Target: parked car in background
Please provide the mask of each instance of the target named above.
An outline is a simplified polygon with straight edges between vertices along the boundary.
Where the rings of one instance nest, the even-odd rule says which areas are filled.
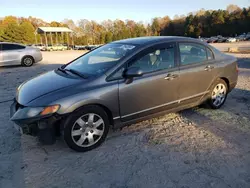
[[[241,34],[243,35],[238,35],[240,36],[236,37],[236,41],[243,41],[247,40],[247,38],[245,34]]]
[[[208,43],[216,43],[218,40],[218,38],[216,37],[210,37],[207,42]]]
[[[0,42],[0,66],[15,65],[22,65],[28,67],[33,65],[33,64],[38,62],[42,60],[42,55],[40,51],[40,49],[34,47],[26,46],[20,44],[14,43]]]
[[[46,47],[46,51],[55,51],[56,49],[56,47],[50,44],[49,43]]]
[[[43,143],[53,143],[56,135],[61,133],[68,146],[77,151],[83,152],[96,148],[104,142],[110,128],[120,128],[127,125],[163,114],[193,107],[205,103],[214,109],[220,108],[225,102],[228,94],[237,84],[238,72],[236,58],[222,53],[213,47],[196,39],[181,37],[143,37],[118,41],[107,44],[91,51],[61,67],[25,82],[19,86],[13,103],[11,107],[11,120],[15,122],[17,129],[26,134],[37,135]]]
[[[237,42],[236,38],[233,38],[231,37],[227,39],[227,42]]]
[[[250,32],[248,32],[246,36],[246,40],[250,40]]]
[[[46,51],[62,51],[67,50],[67,46],[61,44],[53,45],[49,44],[46,48]]]
[[[46,46],[43,44],[34,44],[30,46],[40,49],[41,51],[45,51],[46,50]]]
[[[74,48],[74,50],[86,50],[86,46],[84,45],[75,45]]]
[[[67,46],[66,46],[62,44],[57,44],[59,45],[55,45],[55,49],[58,51],[64,51],[68,49]]]
[[[96,48],[98,46],[94,45],[87,45],[86,48],[86,50],[92,50]]]
[[[206,43],[208,42],[209,38],[200,38],[199,40]]]
[[[220,35],[218,35],[217,38],[217,42],[220,43],[226,42],[227,38],[224,37]]]

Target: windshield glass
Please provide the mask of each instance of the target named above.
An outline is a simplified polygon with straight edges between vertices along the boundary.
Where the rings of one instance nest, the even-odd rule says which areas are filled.
[[[77,59],[65,67],[64,69],[72,69],[77,71],[85,75],[95,76],[98,75],[103,74],[111,68],[113,67],[122,59],[132,52],[132,51],[135,47],[134,45],[126,44],[107,44],[88,53]]]

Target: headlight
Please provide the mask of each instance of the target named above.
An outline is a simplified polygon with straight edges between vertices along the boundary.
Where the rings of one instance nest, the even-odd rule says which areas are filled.
[[[41,107],[36,107],[38,108],[32,108],[28,109],[27,114],[28,117],[34,117],[38,115],[40,115],[38,114],[42,112],[41,111],[45,108]]]
[[[27,119],[35,117],[43,116],[47,115],[52,114],[58,111],[60,107],[60,105],[50,105],[52,106],[42,107],[26,107],[22,109],[18,110],[14,114],[11,118],[12,121],[18,120]]]
[[[54,113],[58,111],[60,107],[60,105],[53,105],[51,106],[45,107],[40,114],[41,115],[46,115]]]

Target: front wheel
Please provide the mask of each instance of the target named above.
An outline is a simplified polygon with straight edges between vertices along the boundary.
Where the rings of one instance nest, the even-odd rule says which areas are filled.
[[[71,114],[68,118],[65,123],[63,132],[64,134],[64,139],[68,146],[72,149],[79,152],[83,152],[91,150],[101,145],[104,141],[107,136],[109,129],[109,121],[108,117],[106,113],[101,107],[97,106],[87,106],[82,108]]]
[[[227,84],[224,80],[220,79],[214,83],[210,92],[210,98],[208,100],[208,105],[213,109],[218,109],[225,103],[227,96],[228,92],[228,88]]]

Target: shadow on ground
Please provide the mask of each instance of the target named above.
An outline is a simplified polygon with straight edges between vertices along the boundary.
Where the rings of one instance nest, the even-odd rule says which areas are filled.
[[[239,68],[250,69],[250,58],[238,58],[238,64]]]

